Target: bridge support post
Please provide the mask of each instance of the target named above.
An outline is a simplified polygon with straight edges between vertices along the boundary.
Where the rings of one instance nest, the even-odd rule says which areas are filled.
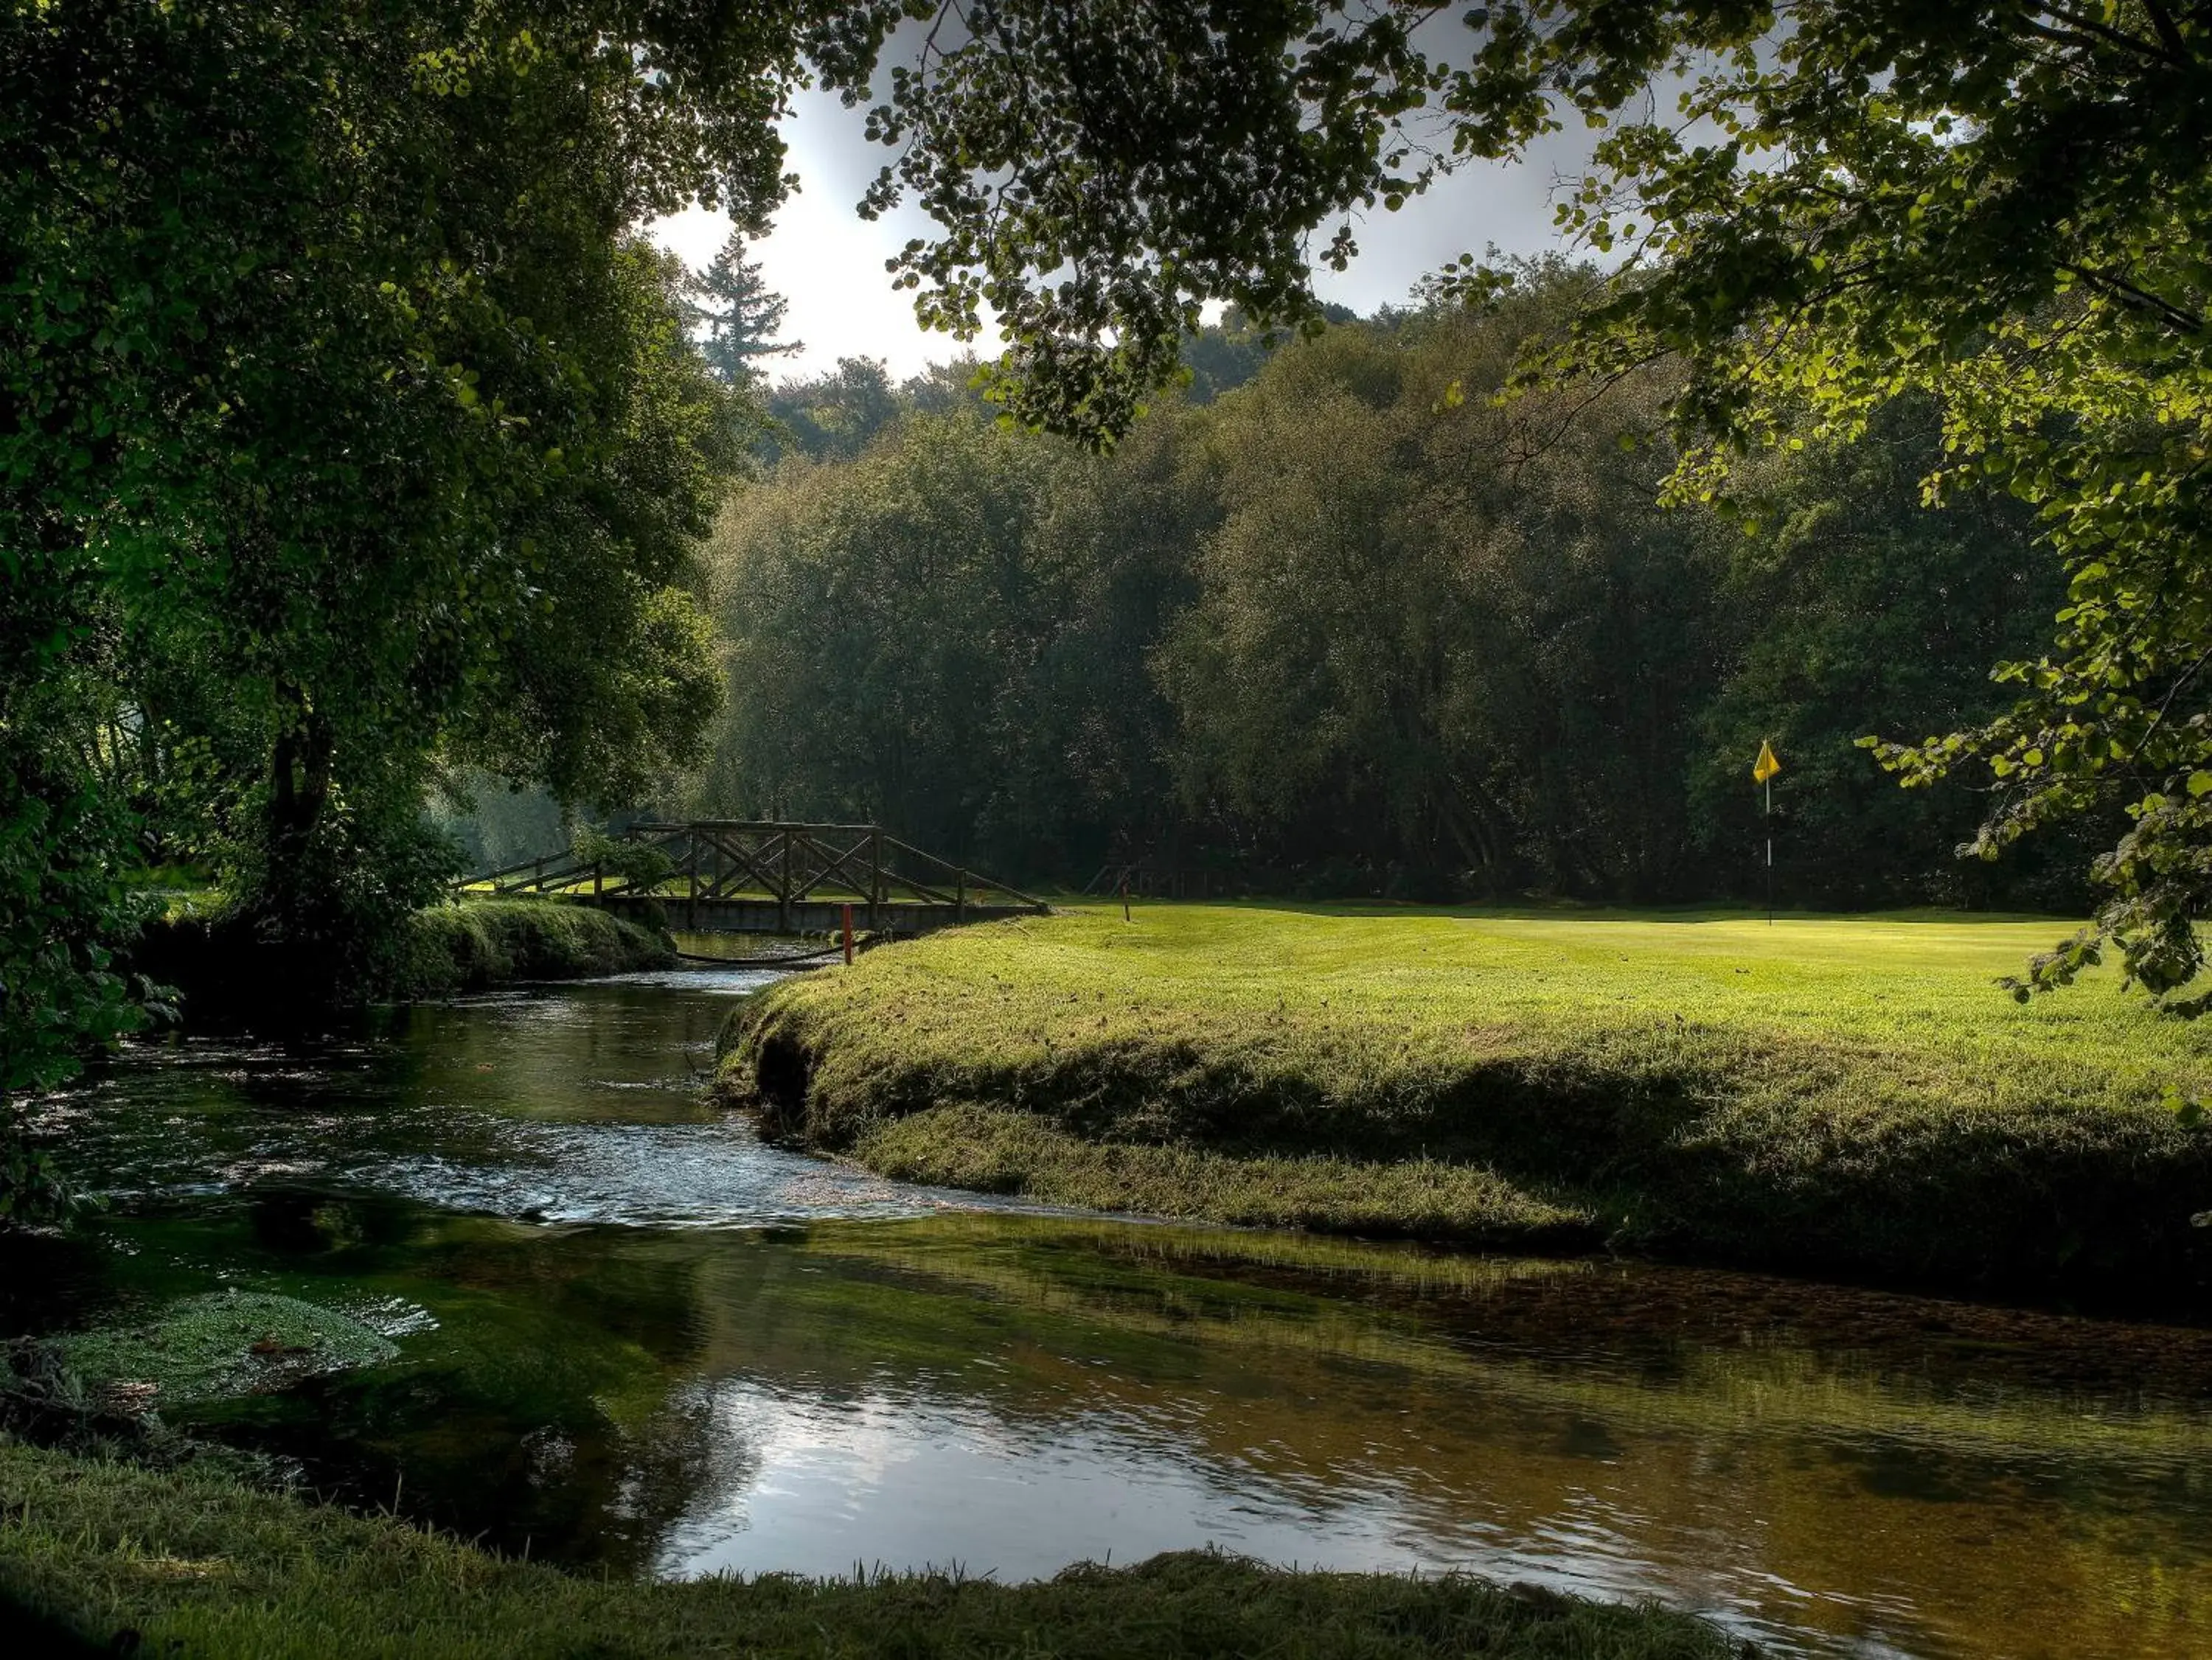
[[[867,919],[871,932],[876,931],[879,926],[879,908],[883,901],[884,887],[883,870],[883,833],[879,827],[872,827],[870,833],[870,875]]]
[[[787,828],[781,833],[781,863],[779,872],[778,905],[779,932],[787,935],[793,931],[792,888],[792,869],[793,832]]]

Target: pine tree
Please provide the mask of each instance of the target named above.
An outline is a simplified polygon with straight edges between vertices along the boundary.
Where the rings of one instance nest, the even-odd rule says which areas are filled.
[[[686,318],[699,340],[702,355],[714,374],[731,385],[753,385],[761,373],[753,360],[803,350],[803,342],[776,342],[788,303],[769,288],[757,262],[748,257],[744,232],[733,231],[715,258],[687,285]]]

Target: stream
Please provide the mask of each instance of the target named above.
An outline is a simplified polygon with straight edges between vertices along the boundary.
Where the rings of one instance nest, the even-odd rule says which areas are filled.
[[[401,1512],[533,1558],[641,1576],[950,1567],[1010,1581],[1203,1545],[1303,1566],[1445,1570],[1691,1609],[1787,1654],[2014,1657],[2212,1655],[2212,1331],[2110,1322],[1640,1263],[1529,1260],[1103,1218],[892,1183],[769,1146],[701,1098],[721,1017],[763,972],[698,968],[392,1011],[355,1035],[291,1045],[207,1038],[139,1045],[43,1108],[70,1175],[110,1203],[76,1240],[13,1242],[0,1260],[0,1317],[10,1330],[57,1330],[137,1314],[220,1287],[285,1293],[354,1314],[397,1343],[390,1363],[167,1415],[295,1463],[316,1490]]]

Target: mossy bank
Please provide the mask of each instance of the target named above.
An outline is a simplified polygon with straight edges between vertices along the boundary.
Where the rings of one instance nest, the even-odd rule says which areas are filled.
[[[0,1441],[0,1616],[11,1632],[44,1636],[41,1651],[272,1660],[276,1657],[590,1657],[838,1656],[1210,1657],[1257,1654],[1389,1660],[1480,1653],[1501,1660],[1727,1660],[1747,1651],[1687,1615],[1499,1588],[1471,1578],[1284,1572],[1207,1554],[1170,1555],[1118,1571],[1078,1567],[1051,1581],[1016,1586],[932,1575],[822,1583],[781,1576],[677,1584],[588,1579],[496,1556],[386,1518],[362,1518],[191,1470],[160,1472]]]
[[[672,966],[678,960],[675,946],[665,932],[586,906],[550,900],[467,900],[416,913],[398,984],[394,989],[402,997],[428,997],[520,981],[573,978]]]
[[[2063,930],[2057,922],[1510,915],[1154,906],[956,930],[775,987],[740,1005],[726,1031],[720,1089],[783,1137],[898,1177],[1115,1209],[1540,1250],[1596,1246],[1960,1290],[2202,1308],[2212,1253],[2191,1217],[2212,1207],[2212,1136],[2180,1126],[2163,1096],[2212,1090],[2212,1031],[2161,1017],[2107,977],[2023,1007],[1991,982]]]
[[[607,914],[586,905],[555,900],[502,900],[472,897],[417,912],[371,973],[339,984],[311,946],[266,944],[244,921],[221,911],[179,916],[149,925],[130,952],[129,967],[179,991],[185,1021],[253,1022],[349,1003],[433,998],[521,981],[575,978],[672,966],[678,960],[673,942],[664,930]]]

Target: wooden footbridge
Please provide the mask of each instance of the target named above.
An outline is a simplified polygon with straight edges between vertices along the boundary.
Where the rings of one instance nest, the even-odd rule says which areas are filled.
[[[463,891],[501,896],[563,895],[642,920],[657,906],[672,930],[703,933],[826,934],[838,930],[849,906],[853,925],[878,934],[908,935],[956,923],[1041,914],[1048,908],[1039,900],[898,840],[878,826],[721,821],[635,825],[585,856],[573,850],[468,878]]]

